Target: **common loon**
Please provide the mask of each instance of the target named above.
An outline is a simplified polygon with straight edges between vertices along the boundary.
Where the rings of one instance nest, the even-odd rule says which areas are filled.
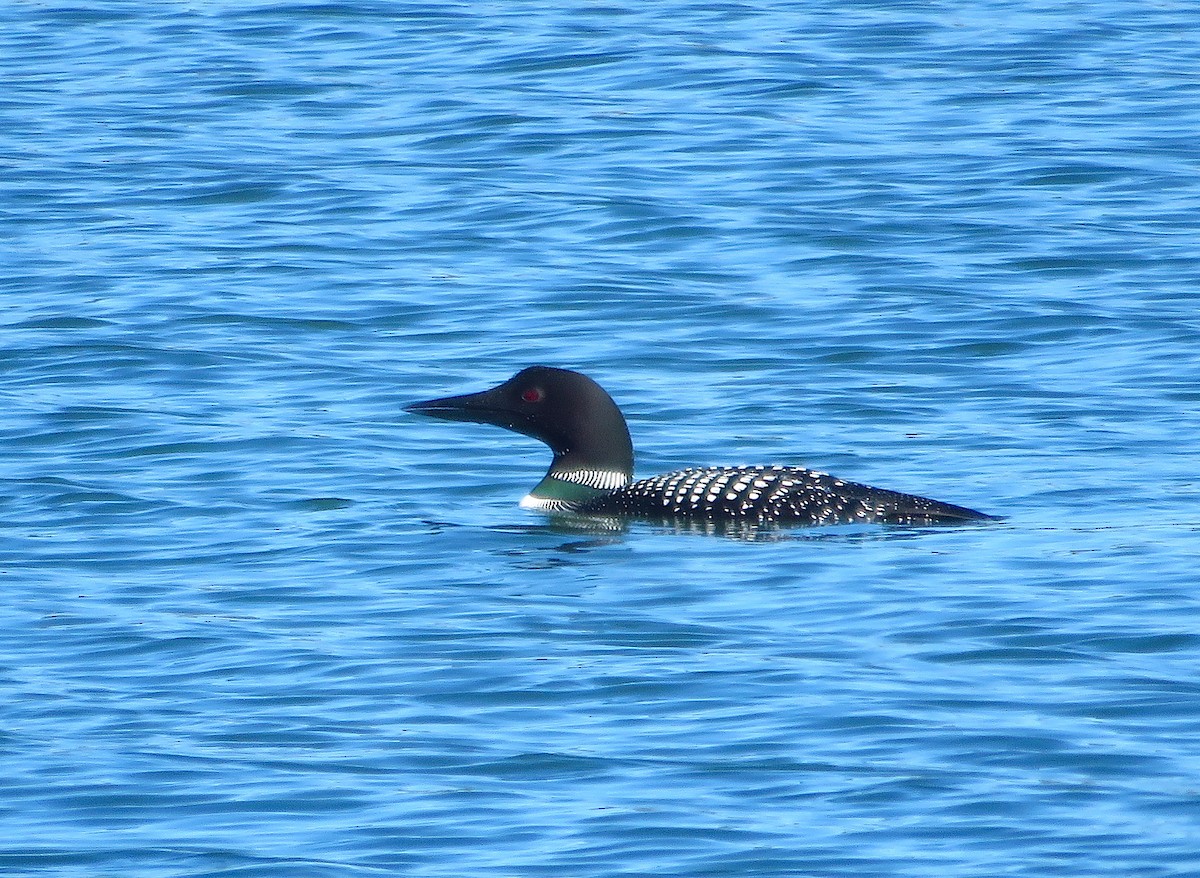
[[[633,446],[624,417],[612,398],[595,381],[575,371],[532,365],[498,386],[479,393],[435,399],[406,406],[408,412],[449,420],[492,424],[539,439],[553,450],[553,461],[543,480],[521,501],[521,506],[557,513],[687,522],[804,525],[880,523],[918,526],[990,520],[994,517],[971,509],[918,496],[858,484],[808,469],[782,466],[741,466],[686,469],[632,482]]]

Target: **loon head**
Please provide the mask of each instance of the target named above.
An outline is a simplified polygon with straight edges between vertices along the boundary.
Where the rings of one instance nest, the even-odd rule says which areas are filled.
[[[447,420],[492,424],[536,438],[549,446],[555,456],[545,480],[527,497],[527,506],[548,506],[580,500],[601,491],[612,490],[629,482],[633,468],[633,449],[625,419],[614,401],[596,382],[579,372],[544,366],[530,366],[494,388],[477,393],[430,400],[406,406],[406,411]]]

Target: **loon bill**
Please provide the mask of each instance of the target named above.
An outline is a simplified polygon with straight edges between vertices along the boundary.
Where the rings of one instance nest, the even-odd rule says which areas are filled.
[[[877,523],[920,526],[996,520],[993,516],[949,503],[850,482],[808,469],[783,466],[748,466],[689,468],[633,482],[633,447],[625,419],[614,401],[596,382],[579,372],[532,365],[497,387],[478,393],[435,399],[407,406],[405,411],[441,419],[492,424],[539,439],[551,448],[554,458],[543,480],[521,501],[521,506],[550,512],[669,521],[802,525]]]

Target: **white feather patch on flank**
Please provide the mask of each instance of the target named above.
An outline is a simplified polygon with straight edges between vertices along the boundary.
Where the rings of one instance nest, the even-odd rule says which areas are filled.
[[[552,498],[540,498],[536,497],[531,494],[527,494],[519,501],[519,508],[542,510],[543,511],[565,511],[569,509],[571,505],[560,499]]]

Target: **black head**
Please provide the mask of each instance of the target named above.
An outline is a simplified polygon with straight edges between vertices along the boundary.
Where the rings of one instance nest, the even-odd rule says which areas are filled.
[[[407,406],[406,411],[442,419],[492,424],[536,438],[548,444],[556,456],[556,466],[632,473],[633,459],[631,440],[622,414],[609,395],[595,382],[581,373],[546,366],[532,366],[522,370],[503,384],[479,393],[436,399]]]

